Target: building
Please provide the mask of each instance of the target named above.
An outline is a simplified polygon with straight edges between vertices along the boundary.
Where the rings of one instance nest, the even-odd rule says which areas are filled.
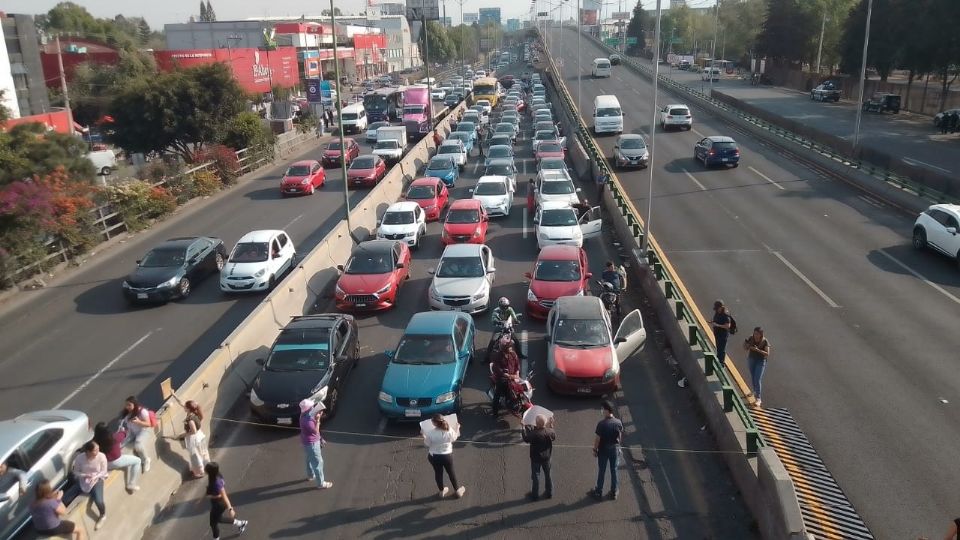
[[[252,93],[266,93],[276,86],[288,88],[295,86],[299,83],[298,50],[293,47],[278,47],[273,50],[264,50],[254,47],[214,48],[154,51],[159,69],[169,71],[179,67],[186,68],[218,62],[226,63],[231,69],[240,86],[245,90]]]
[[[56,41],[49,41],[43,46],[40,54],[44,79],[48,88],[60,88],[60,66],[62,61],[64,77],[68,82],[72,81],[75,70],[79,65],[84,63],[113,65],[119,61],[120,55],[117,49],[92,40],[68,36],[60,38],[60,50],[58,55]]]
[[[380,4],[380,11],[381,15],[391,15],[406,16],[406,7],[405,3],[399,2],[385,2]]]
[[[489,23],[492,23],[498,26],[501,26],[501,10],[498,6],[497,8],[480,8],[478,12],[479,16],[478,23],[481,25],[485,25]]]
[[[515,18],[507,20],[506,29],[508,32],[515,32],[520,30],[520,20]]]
[[[342,16],[337,18],[338,22],[343,21],[344,24],[365,25],[381,29],[386,37],[386,45],[384,53],[384,59],[387,65],[387,72],[394,72],[412,68],[416,68],[422,65],[419,47],[411,30],[411,26],[404,15],[386,15],[377,20],[367,20],[364,16],[350,17]]]
[[[469,25],[475,23],[479,22],[479,15],[476,11],[471,13],[463,13],[463,24]]]
[[[50,103],[44,79],[44,74],[40,55],[39,38],[32,15],[10,14],[0,12],[0,33],[3,39],[0,48],[0,89],[3,93],[2,105],[9,109],[12,118],[34,115],[50,112]]]

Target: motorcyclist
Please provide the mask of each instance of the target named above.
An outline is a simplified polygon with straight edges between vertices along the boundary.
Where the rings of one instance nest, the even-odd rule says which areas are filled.
[[[493,362],[493,369],[495,388],[492,406],[492,415],[497,416],[499,412],[499,407],[500,399],[504,397],[508,398],[511,402],[516,399],[510,386],[510,382],[519,379],[520,361],[512,343],[505,339],[502,344],[499,352]]]
[[[491,316],[491,321],[495,328],[499,327],[498,323],[502,323],[507,324],[509,320],[514,325],[519,325],[519,317],[510,305],[509,299],[505,297],[501,297],[498,302],[498,307],[493,310]],[[512,335],[514,349],[520,358],[526,358],[526,355],[522,354],[519,340],[515,332]],[[496,329],[494,334],[488,347],[488,357],[489,359],[495,345]]]
[[[601,276],[603,291],[602,295],[609,295],[612,300],[617,316],[620,317],[620,297],[626,285],[623,273],[612,261],[607,261],[606,267]]]

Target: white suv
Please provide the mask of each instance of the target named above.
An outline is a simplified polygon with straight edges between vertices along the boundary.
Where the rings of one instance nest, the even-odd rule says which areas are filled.
[[[947,256],[955,259],[960,266],[960,205],[950,204],[937,204],[931,206],[919,215],[914,225],[912,245],[917,249],[929,247]]]
[[[296,256],[296,250],[288,235],[283,230],[261,230],[248,233],[241,238],[232,250],[228,260],[220,274],[220,289],[225,292],[237,292],[270,290],[283,275],[293,267]]]
[[[660,112],[660,120],[661,126],[664,131],[673,127],[689,130],[692,129],[692,116],[688,106],[681,104],[671,104],[662,108]]]
[[[388,207],[378,225],[377,238],[403,241],[411,247],[418,247],[420,240],[426,233],[426,221],[425,214],[417,202],[409,201],[404,201],[392,204]]]

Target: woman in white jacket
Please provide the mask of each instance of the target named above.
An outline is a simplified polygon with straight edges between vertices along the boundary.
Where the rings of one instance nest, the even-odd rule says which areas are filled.
[[[184,428],[185,434],[184,439],[185,447],[190,456],[190,462],[191,472],[194,478],[204,478],[204,466],[210,462],[207,439],[202,429],[203,414],[199,405],[193,399],[182,404],[186,413],[186,417],[184,421]]]
[[[428,448],[428,461],[433,466],[440,498],[445,498],[449,493],[449,488],[444,486],[443,472],[445,469],[457,498],[461,498],[465,492],[465,487],[458,484],[454,470],[452,457],[453,451],[453,444],[460,435],[459,426],[452,429],[442,415],[435,414],[431,420],[435,429],[430,430],[423,433],[425,444]]]

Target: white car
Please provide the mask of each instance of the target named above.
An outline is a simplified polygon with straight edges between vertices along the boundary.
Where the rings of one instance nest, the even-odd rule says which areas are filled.
[[[402,159],[404,148],[400,146],[400,142],[394,139],[387,139],[376,143],[372,151],[373,154],[379,157],[389,164],[390,163],[395,163]]]
[[[486,99],[480,99],[475,102],[475,105],[482,106],[487,113],[488,114],[492,112],[492,106],[490,101]]]
[[[599,207],[594,207],[578,219],[576,210],[564,202],[547,202],[539,207],[534,218],[538,245],[540,249],[549,245],[572,245],[581,248],[585,239],[600,237],[602,224]]]
[[[237,242],[220,274],[220,289],[225,292],[237,292],[270,290],[288,270],[292,269],[296,258],[296,251],[292,241],[283,230],[260,230],[247,233]]]
[[[509,216],[513,204],[514,192],[509,178],[505,176],[482,176],[477,182],[476,186],[470,190],[473,199],[479,200],[481,204],[490,216],[498,215]]]
[[[659,114],[662,129],[666,130],[674,127],[688,130],[692,129],[692,116],[688,106],[681,104],[671,104],[662,108]]]
[[[495,265],[491,249],[483,244],[451,244],[445,248],[436,269],[429,270],[433,277],[428,293],[430,308],[437,310],[453,310],[474,313],[485,311],[490,303],[490,292],[495,276]]]
[[[386,210],[378,224],[376,235],[377,239],[398,240],[403,241],[413,248],[418,247],[421,239],[426,233],[426,217],[425,213],[417,202],[408,201],[392,203]]]
[[[912,245],[917,249],[930,248],[954,259],[960,266],[960,205],[952,204],[934,204],[919,215],[914,224]]]
[[[433,101],[443,101],[446,96],[446,91],[439,87],[434,87],[431,91],[431,97]]]
[[[391,124],[388,122],[378,121],[380,122],[374,122],[368,125],[366,133],[365,138],[368,143],[372,143],[377,141],[377,133],[380,127],[389,127]]]
[[[538,173],[537,182],[537,189],[535,199],[538,206],[551,201],[562,202],[572,206],[573,205],[579,203],[579,193],[580,189],[575,186],[568,171],[563,169],[543,169]]]
[[[475,104],[470,110],[477,112],[480,120],[479,121],[480,125],[485,125],[489,123],[490,116],[488,111],[484,108]]]
[[[439,147],[436,155],[448,155],[454,159],[462,172],[467,162],[468,156],[463,142],[458,139],[446,139]]]

